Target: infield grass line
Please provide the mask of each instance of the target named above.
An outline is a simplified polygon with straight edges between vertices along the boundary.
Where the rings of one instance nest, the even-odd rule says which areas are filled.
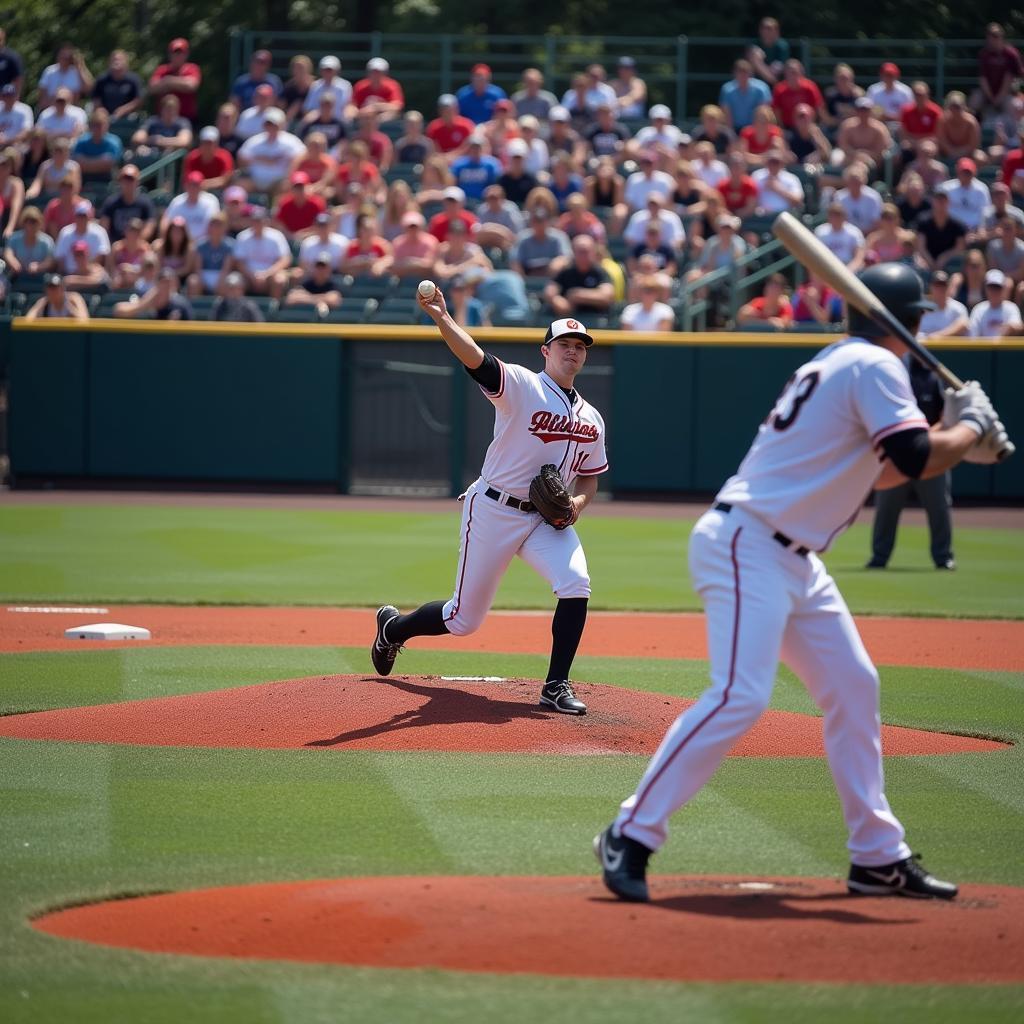
[[[457,505],[452,514],[144,506],[0,506],[0,595],[8,602],[59,603],[71,602],[376,606],[386,601],[404,608],[449,595],[454,576],[458,541]],[[855,614],[1005,618],[1024,617],[1024,531],[982,528],[957,529],[955,539],[959,571],[939,574],[930,565],[925,527],[904,526],[890,571],[866,572],[870,527],[862,523],[843,535],[826,559]],[[584,518],[579,525],[594,583],[593,608],[612,610],[700,610],[688,580],[685,551],[692,520],[665,520],[622,516]],[[552,598],[544,582],[517,559],[503,581],[495,607],[511,609],[551,608]]]

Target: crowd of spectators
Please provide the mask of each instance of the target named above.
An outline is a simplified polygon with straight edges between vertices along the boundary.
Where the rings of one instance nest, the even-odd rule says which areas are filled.
[[[449,288],[456,313],[468,322],[530,322],[531,316],[572,316],[633,330],[672,329],[682,295],[721,299],[721,271],[742,264],[781,210],[818,215],[818,237],[855,270],[878,260],[903,260],[919,270],[948,313],[925,322],[935,335],[1019,332],[1024,283],[1023,63],[997,24],[988,26],[975,90],[933,98],[925,81],[904,81],[895,62],[880,64],[877,82],[859,82],[851,66],[838,64],[830,82],[814,81],[791,52],[777,21],[766,17],[713,102],[686,125],[663,103],[651,103],[637,60],[621,55],[612,73],[596,62],[577,72],[559,96],[537,68],[526,68],[509,95],[481,62],[429,112],[411,111],[386,59],[374,56],[354,72],[333,55],[292,58],[287,75],[276,75],[272,53],[258,49],[211,121],[200,120],[197,95],[203,76],[184,37],[171,40],[165,60],[144,83],[120,49],[95,79],[73,44],[62,44],[53,63],[32,78],[0,30],[0,213],[7,281],[12,290],[41,292],[29,316],[87,316],[91,296],[118,292],[104,314],[166,318],[260,319],[270,310],[309,311],[314,318],[363,314],[368,293],[412,298],[409,283],[428,276]],[[841,304],[820,281],[805,281],[793,292],[784,278],[774,277],[735,314],[738,326],[830,325],[842,316]],[[168,153],[183,154],[175,195],[153,195],[139,173]]]

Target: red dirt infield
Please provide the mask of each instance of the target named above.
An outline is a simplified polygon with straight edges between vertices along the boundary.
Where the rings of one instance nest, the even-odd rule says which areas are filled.
[[[294,749],[433,750],[481,753],[596,754],[652,754],[670,724],[693,700],[597,684],[577,684],[577,692],[590,708],[585,718],[562,715],[538,706],[538,681],[513,679],[496,682],[444,681],[437,677],[388,677],[341,675],[292,680],[192,694],[14,715],[0,718],[0,737],[136,745],[230,748]],[[824,757],[821,719],[809,715],[769,710],[732,750],[731,756],[778,757]],[[1002,750],[1007,743],[892,726],[882,726],[883,752],[889,755],[942,754]]]
[[[255,644],[369,646],[375,629],[372,610],[307,607],[109,605],[106,616],[93,613],[31,613],[0,609],[0,652],[51,651],[92,649],[89,641],[63,639],[65,628],[102,620],[145,626],[154,634],[148,645]],[[861,617],[856,621],[875,664],[984,670],[1024,671],[1024,621]],[[582,651],[589,656],[701,659],[706,657],[704,618],[697,614],[592,612]],[[415,647],[532,654],[550,647],[550,613],[508,613],[491,613],[481,630],[469,637],[416,638]],[[104,643],[103,648],[137,646],[139,641]]]
[[[624,904],[609,896],[596,877],[454,877],[365,877],[229,887],[116,900],[58,911],[35,919],[33,926],[48,935],[149,952],[368,966],[606,978],[633,978],[690,981],[746,981],[986,984],[1024,981],[1024,889],[969,884],[954,903],[847,896],[839,880],[690,877],[653,877],[650,905]]]

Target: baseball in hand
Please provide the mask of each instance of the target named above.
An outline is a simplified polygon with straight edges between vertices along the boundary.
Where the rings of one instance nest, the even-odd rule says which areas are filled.
[[[433,297],[437,289],[435,283],[429,280],[422,280],[418,286],[418,293],[425,299],[429,299]]]

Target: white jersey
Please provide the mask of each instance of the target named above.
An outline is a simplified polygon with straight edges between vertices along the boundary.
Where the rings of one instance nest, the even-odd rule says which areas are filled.
[[[192,241],[198,243],[206,238],[208,225],[211,218],[220,211],[220,204],[215,195],[209,192],[202,191],[197,195],[195,203],[191,202],[187,193],[183,193],[174,197],[168,205],[166,212],[168,222],[175,217],[183,217],[187,230]]]
[[[798,544],[824,552],[835,537],[853,521],[882,470],[878,447],[884,438],[910,428],[927,429],[928,424],[913,395],[906,367],[895,354],[862,338],[847,338],[822,350],[794,373],[762,426],[736,474],[729,479],[718,494],[718,500],[745,508]]]
[[[976,305],[970,314],[968,334],[972,337],[979,338],[1001,337],[1005,326],[1020,327],[1022,322],[1021,313],[1016,303],[1006,299],[994,307],[987,299]]]
[[[865,244],[865,238],[862,231],[854,225],[844,221],[837,230],[828,223],[822,224],[815,228],[815,235],[845,264],[851,263],[857,253]]]
[[[927,311],[923,314],[920,322],[917,337],[921,339],[926,338],[938,331],[945,330],[962,317],[967,319],[968,313],[966,306],[955,299],[948,298],[943,307]]]
[[[492,393],[481,386],[482,391],[495,407],[496,414],[493,440],[487,450],[481,473],[482,479],[496,489],[523,500],[528,497],[530,483],[544,464],[554,463],[570,491],[574,477],[598,475],[608,470],[605,442],[605,426],[602,416],[576,392],[574,401],[544,372],[536,373],[520,365],[499,362],[501,377],[498,392]]]
[[[903,107],[914,102],[914,96],[911,88],[901,81],[895,81],[890,89],[882,82],[875,83],[868,87],[867,95],[874,105],[880,108],[884,117],[888,121],[899,121]]]
[[[977,230],[983,223],[985,211],[991,201],[989,190],[985,184],[976,178],[972,178],[966,186],[955,178],[941,183],[937,188],[949,196],[949,215],[960,223],[969,231]]]

